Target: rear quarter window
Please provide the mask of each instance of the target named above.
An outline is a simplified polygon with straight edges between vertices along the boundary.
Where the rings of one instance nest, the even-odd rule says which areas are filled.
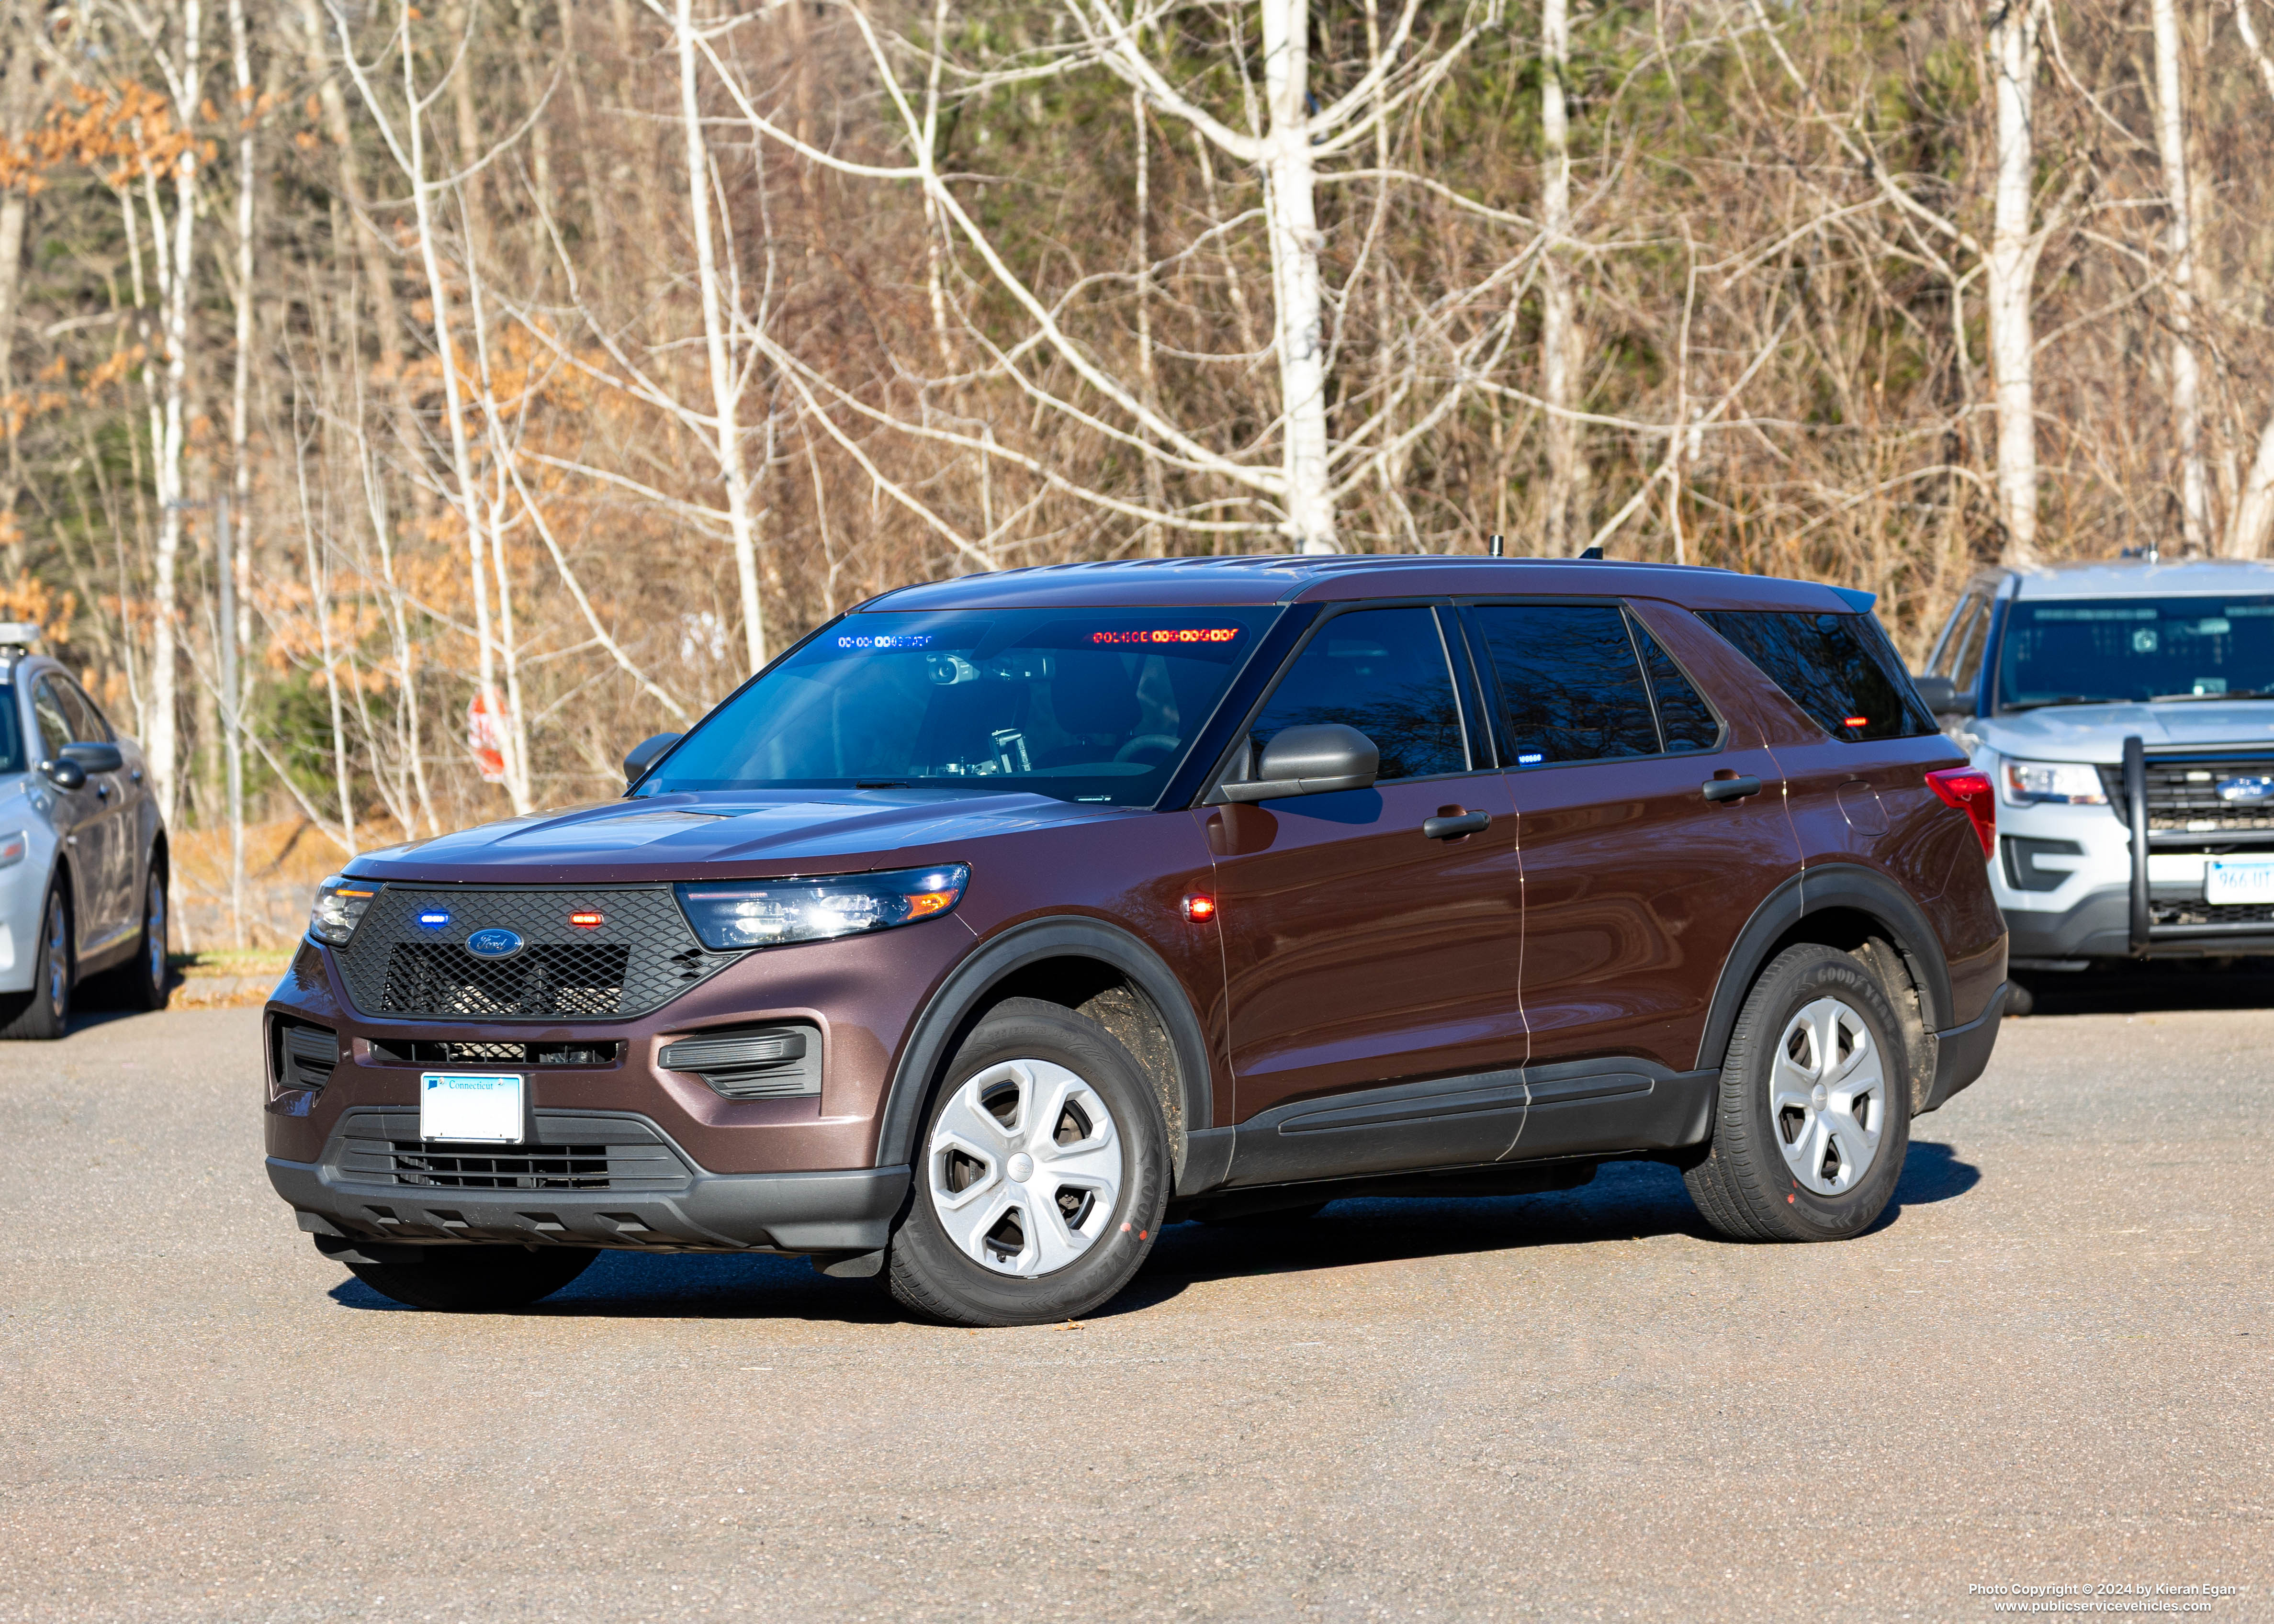
[[[1917,698],[1894,650],[1874,618],[1867,615],[1770,611],[1708,611],[1700,616],[1749,658],[1832,737],[1851,742],[1921,736],[1939,731]]]

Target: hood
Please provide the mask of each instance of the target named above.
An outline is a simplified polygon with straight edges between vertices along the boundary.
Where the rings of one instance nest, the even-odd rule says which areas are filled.
[[[2274,751],[2274,701],[2202,701],[2156,703],[2134,703],[2066,705],[1970,720],[1967,727],[1976,737],[1999,752],[2022,757],[2112,763],[2120,763],[2125,737],[2137,733],[2147,749],[2228,747],[2239,749]]]
[[[855,871],[950,860],[968,843],[1039,828],[1135,816],[1129,808],[1069,803],[1035,794],[915,791],[789,790],[770,792],[684,793],[535,814],[363,854],[349,866],[350,873],[370,878],[439,881],[590,883],[714,877],[727,870],[745,877]]]

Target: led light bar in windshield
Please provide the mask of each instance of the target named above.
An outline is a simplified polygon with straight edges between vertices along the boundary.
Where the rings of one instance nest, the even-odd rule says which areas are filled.
[[[1095,645],[1149,645],[1190,643],[1223,643],[1233,641],[1239,637],[1241,628],[1199,628],[1135,629],[1093,632],[1090,642]]]
[[[936,634],[877,634],[860,635],[840,635],[835,639],[836,646],[844,649],[874,649],[877,650],[919,649],[929,647],[935,640]]]

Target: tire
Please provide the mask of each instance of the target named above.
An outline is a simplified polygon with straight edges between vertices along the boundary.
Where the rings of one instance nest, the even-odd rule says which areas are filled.
[[[520,1308],[551,1295],[578,1277],[598,1254],[593,1249],[508,1245],[449,1245],[401,1250],[422,1254],[407,1260],[376,1263],[349,1262],[355,1277],[384,1296],[411,1307],[439,1312],[493,1312]]]
[[[1013,998],[990,1011],[960,1049],[923,1122],[911,1202],[889,1246],[888,1282],[894,1298],[911,1312],[956,1325],[997,1327],[1047,1323],[1088,1313],[1119,1293],[1149,1252],[1165,1207],[1170,1173],[1165,1129],[1153,1086],[1121,1043],[1100,1025],[1058,1004]]]
[[[1721,1071],[1713,1136],[1706,1154],[1683,1175],[1700,1214],[1722,1236],[1737,1240],[1819,1241],[1852,1237],[1876,1222],[1892,1197],[1908,1150],[1909,1065],[1898,1019],[1880,981],[1849,955],[1825,945],[1803,944],[1785,951],[1763,971],[1739,1012]]]
[[[72,921],[60,877],[50,887],[41,910],[33,988],[27,995],[15,995],[24,1001],[0,1028],[0,1040],[51,1041],[64,1037],[68,1027],[73,984]]]
[[[145,886],[141,929],[134,956],[111,974],[126,1008],[141,1011],[155,1011],[166,1008],[169,998],[169,972],[167,961],[170,922],[165,868],[153,861]]]

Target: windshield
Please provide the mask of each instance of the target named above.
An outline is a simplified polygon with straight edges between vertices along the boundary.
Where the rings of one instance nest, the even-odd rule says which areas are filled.
[[[2198,597],[2013,602],[2002,641],[1998,676],[1999,708],[2009,710],[2046,704],[2255,695],[2274,691],[2274,596],[2225,598]]]
[[[1242,608],[856,613],[836,621],[710,717],[637,789],[640,795],[710,790],[787,787],[959,788],[1032,792],[1062,800],[1130,806],[1153,805],[1276,609]]]

